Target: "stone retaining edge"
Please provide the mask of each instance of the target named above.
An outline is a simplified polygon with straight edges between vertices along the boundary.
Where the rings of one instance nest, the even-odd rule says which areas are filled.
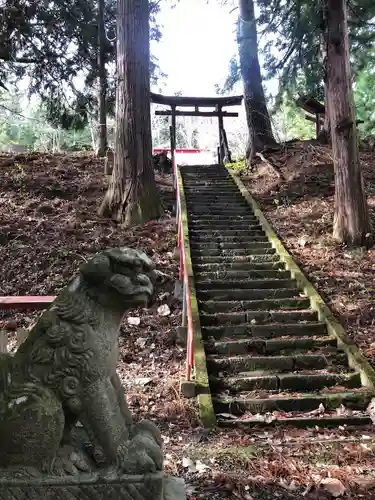
[[[241,193],[252,208],[262,227],[276,251],[285,265],[286,269],[290,271],[292,276],[310,299],[312,309],[318,312],[319,320],[325,323],[329,334],[337,338],[338,342],[338,347],[344,351],[348,358],[349,366],[359,372],[361,377],[361,382],[364,387],[375,389],[375,371],[356,345],[352,344],[343,327],[340,323],[334,316],[332,312],[314,286],[306,277],[283,244],[273,228],[264,215],[260,207],[241,180],[229,169],[227,169],[229,173],[238,187]]]
[[[209,383],[206,358],[200,322],[198,303],[196,293],[195,283],[191,257],[187,210],[182,178],[180,170],[178,168],[178,182],[181,212],[181,219],[184,238],[183,242],[189,279],[191,308],[194,333],[194,373],[199,411],[200,418],[204,427],[210,428],[216,426],[216,415],[213,406]]]

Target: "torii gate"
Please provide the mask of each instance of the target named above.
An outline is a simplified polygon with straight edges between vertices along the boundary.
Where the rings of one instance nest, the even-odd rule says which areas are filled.
[[[216,97],[195,97],[167,96],[151,93],[151,102],[157,104],[170,106],[171,110],[157,110],[155,114],[161,116],[171,116],[170,137],[171,142],[172,160],[174,159],[174,151],[176,147],[176,116],[191,116],[218,117],[219,137],[218,158],[218,162],[221,166],[227,161],[231,162],[231,155],[229,149],[223,121],[223,117],[238,117],[238,113],[223,111],[223,107],[241,105],[244,96]],[[177,110],[176,107],[193,107],[195,111],[189,111]],[[199,107],[208,107],[215,108],[215,111],[200,111]]]

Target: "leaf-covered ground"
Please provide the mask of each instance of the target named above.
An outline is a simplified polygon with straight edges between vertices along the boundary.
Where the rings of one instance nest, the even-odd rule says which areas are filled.
[[[315,285],[354,341],[371,360],[375,360],[375,247],[369,250],[363,249],[352,250],[334,242],[332,234],[334,199],[334,174],[330,149],[307,143],[298,143],[281,153],[276,153],[266,156],[283,176],[282,180],[278,179],[272,170],[262,165],[247,183],[250,190],[260,203],[267,217],[272,223],[288,249]],[[375,229],[375,153],[363,153],[361,159],[364,181],[373,226]]]
[[[174,284],[172,280],[160,294],[151,310],[132,311],[125,319],[121,331],[119,373],[126,388],[131,409],[136,418],[153,418],[162,430],[165,446],[165,468],[167,472],[185,478],[189,500],[223,499],[264,500],[328,499],[339,493],[341,498],[375,498],[371,492],[375,483],[374,467],[375,435],[372,428],[324,430],[317,428],[308,430],[288,429],[261,429],[207,432],[200,427],[194,402],[183,399],[179,393],[179,383],[183,377],[185,352],[174,343],[174,328],[181,323],[181,308],[173,293]],[[157,177],[166,210],[163,218],[130,230],[98,217],[95,212],[106,189],[102,163],[89,155],[36,155],[0,156],[0,223],[1,295],[36,295],[55,294],[77,270],[79,264],[99,250],[110,246],[127,245],[140,248],[154,259],[158,267],[175,279],[179,271],[173,256],[176,238],[172,210],[173,196],[168,177]],[[37,315],[3,312],[0,316],[0,327],[9,330],[10,349],[15,348],[15,330],[30,325]]]

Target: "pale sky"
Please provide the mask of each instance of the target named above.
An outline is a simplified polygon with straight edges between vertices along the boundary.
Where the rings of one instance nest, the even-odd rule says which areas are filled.
[[[159,17],[163,37],[159,43],[152,42],[151,51],[159,60],[160,67],[168,76],[162,93],[169,95],[179,91],[188,96],[210,96],[215,95],[214,84],[223,82],[227,76],[229,60],[236,54],[235,29],[236,12],[230,13],[231,7],[221,7],[215,1],[207,5],[205,0],[183,0],[174,8],[164,5]]]

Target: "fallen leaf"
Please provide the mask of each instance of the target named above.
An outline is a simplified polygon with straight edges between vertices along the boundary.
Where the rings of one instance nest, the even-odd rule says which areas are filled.
[[[132,326],[139,326],[141,321],[139,317],[128,317],[127,320],[128,324]]]
[[[328,492],[335,498],[342,496],[345,493],[346,489],[342,482],[339,480],[335,478],[324,478],[320,483],[327,492]]]
[[[199,460],[197,460],[195,465],[196,469],[199,473],[203,473],[204,472],[208,469],[210,469],[211,468]]]
[[[148,339],[143,337],[136,339],[136,344],[141,348],[143,349],[146,345]]]
[[[137,385],[147,386],[153,382],[153,380],[152,378],[144,377],[140,377],[142,378],[138,378],[134,379],[134,383]]]
[[[375,398],[373,398],[370,402],[367,408],[367,412],[368,412],[371,419],[374,425],[375,423]]]
[[[190,473],[195,473],[197,472],[197,468],[196,468],[194,463],[191,459],[187,457],[183,457],[182,461],[182,465],[185,469],[186,467]]]
[[[157,310],[158,314],[161,316],[169,316],[171,313],[169,306],[166,304],[162,304],[164,305],[159,306]]]

